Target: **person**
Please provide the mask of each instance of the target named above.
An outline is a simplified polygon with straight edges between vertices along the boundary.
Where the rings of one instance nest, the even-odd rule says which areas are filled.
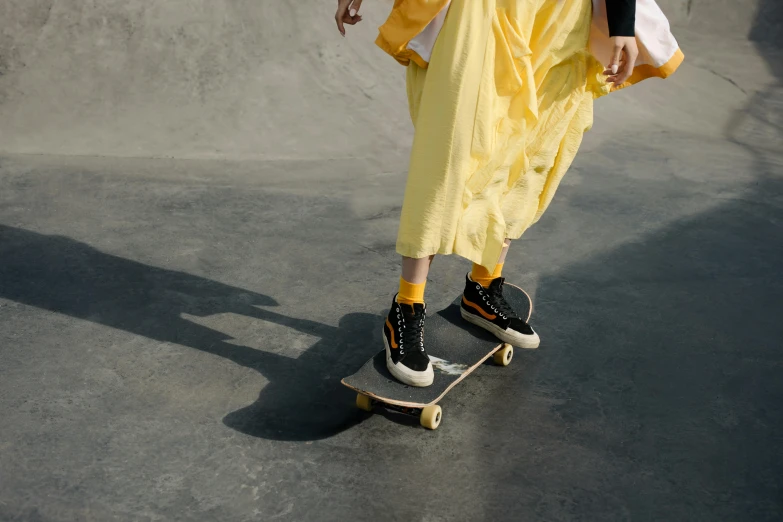
[[[638,0],[641,19],[637,20],[637,0],[581,0],[396,0],[389,18],[380,28],[376,44],[407,67],[407,95],[415,131],[396,247],[403,258],[398,290],[382,328],[388,369],[396,379],[411,386],[429,386],[435,377],[426,349],[424,292],[428,273],[435,254],[456,254],[473,262],[472,271],[466,275],[461,305],[462,318],[493,333],[498,339],[522,348],[538,348],[540,337],[504,298],[502,271],[511,241],[517,239],[543,215],[577,152],[584,133],[592,126],[593,99],[651,76],[668,77],[682,61],[682,54],[669,32],[668,22],[652,0]],[[347,26],[361,22],[361,0],[339,0],[335,20],[343,37]],[[640,39],[639,27],[653,38]]]

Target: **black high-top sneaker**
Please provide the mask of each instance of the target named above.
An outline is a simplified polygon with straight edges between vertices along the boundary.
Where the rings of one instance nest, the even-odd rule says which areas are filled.
[[[538,348],[540,341],[539,337],[529,324],[517,314],[503,296],[503,286],[505,279],[501,277],[493,280],[489,287],[485,289],[478,283],[472,280],[469,273],[466,277],[466,285],[461,303],[461,314],[464,319],[491,332],[499,339],[514,346],[531,349]]]
[[[425,349],[424,343],[423,330],[426,314],[425,304],[404,305],[397,302],[395,297],[383,327],[383,336],[386,352],[386,359],[387,367],[392,375],[400,381],[411,386],[424,387],[431,385],[434,379],[433,368]]]

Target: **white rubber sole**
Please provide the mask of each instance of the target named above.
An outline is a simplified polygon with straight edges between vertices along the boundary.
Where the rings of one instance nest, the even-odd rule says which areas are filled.
[[[386,355],[386,364],[387,368],[396,379],[405,384],[416,387],[426,387],[431,385],[434,381],[434,373],[431,361],[426,370],[422,372],[416,372],[400,364],[394,364],[391,357],[391,350],[384,332],[382,332]]]
[[[534,332],[533,335],[527,335],[511,330],[504,330],[493,323],[483,318],[466,311],[461,307],[460,309],[463,319],[488,331],[494,335],[500,340],[513,346],[525,349],[535,349],[539,347],[540,341],[538,334]]]

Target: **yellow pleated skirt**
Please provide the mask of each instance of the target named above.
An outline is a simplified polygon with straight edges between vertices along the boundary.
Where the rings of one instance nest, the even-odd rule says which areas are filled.
[[[453,0],[435,45],[427,70],[411,62],[407,72],[408,97],[415,133],[396,249],[403,256],[419,258],[435,254],[456,254],[491,269],[497,264],[505,238],[517,239],[538,220],[549,205],[562,178],[575,157],[585,131],[592,125],[593,98],[608,91],[602,79],[602,67],[587,50],[591,21],[592,0]]]

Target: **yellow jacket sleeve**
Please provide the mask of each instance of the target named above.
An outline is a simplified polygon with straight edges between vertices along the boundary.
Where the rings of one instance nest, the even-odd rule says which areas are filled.
[[[450,0],[396,0],[388,20],[379,29],[379,35],[376,41],[377,45],[403,65],[407,65],[412,60],[420,66],[426,68],[428,64],[416,52],[408,48],[408,43],[424,30],[427,26],[438,14],[442,9],[448,5]]]

